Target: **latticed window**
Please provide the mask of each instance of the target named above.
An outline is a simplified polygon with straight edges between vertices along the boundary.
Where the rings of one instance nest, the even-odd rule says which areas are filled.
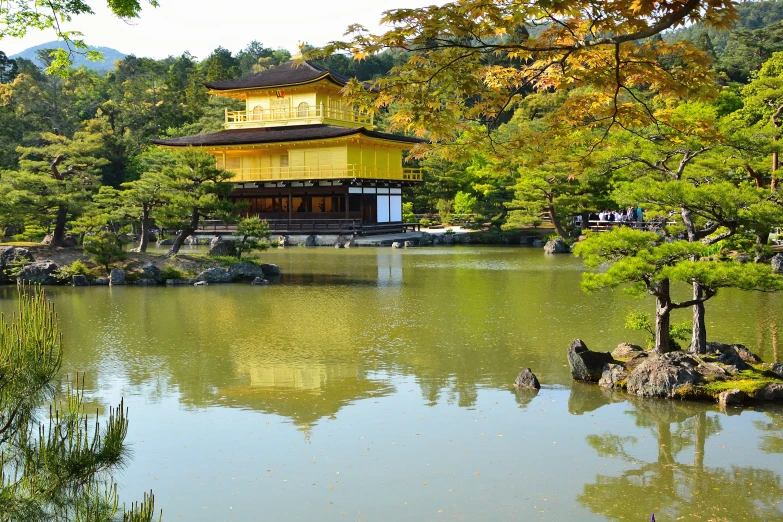
[[[309,116],[309,104],[306,102],[302,102],[298,105],[297,112],[297,116],[300,117],[305,117]]]
[[[260,106],[255,106],[252,111],[252,120],[254,121],[258,121],[262,119],[263,115],[263,107],[259,105]]]

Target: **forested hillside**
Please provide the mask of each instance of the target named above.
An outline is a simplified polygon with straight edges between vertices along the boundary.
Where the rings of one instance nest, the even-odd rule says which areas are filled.
[[[113,68],[116,61],[124,59],[126,54],[114,49],[107,47],[98,47],[88,46],[85,52],[73,53],[72,60],[74,68],[84,67],[98,71],[107,71]],[[52,41],[29,48],[10,57],[14,59],[20,58],[32,61],[40,67],[46,67],[46,61],[39,57],[39,52],[60,48],[68,50],[67,45],[61,41]],[[88,60],[86,56],[86,51],[96,51],[101,53],[103,60],[95,61]]]

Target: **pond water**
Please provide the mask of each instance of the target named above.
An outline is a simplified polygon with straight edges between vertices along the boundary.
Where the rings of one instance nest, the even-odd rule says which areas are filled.
[[[243,284],[162,288],[49,288],[65,338],[64,373],[86,372],[86,391],[92,406],[104,410],[124,397],[130,412],[131,463],[118,477],[123,500],[130,502],[152,487],[165,520],[209,521],[292,520],[648,520],[654,511],[658,520],[783,520],[783,409],[774,407],[723,414],[713,404],[634,399],[571,382],[565,351],[574,337],[581,337],[591,349],[611,350],[620,341],[643,343],[643,337],[622,327],[628,309],[652,310],[651,300],[634,300],[618,291],[587,295],[578,288],[582,265],[572,256],[544,256],[540,250],[496,247],[442,247],[405,250],[363,248],[346,250],[289,248],[263,253],[264,260],[280,265],[284,274],[278,284],[262,287]],[[746,344],[768,361],[780,358],[778,328],[783,325],[783,296],[724,291],[706,305],[709,339]],[[510,385],[522,367],[531,367],[544,385],[539,393],[516,393]],[[15,287],[1,287],[0,310],[14,309]]]

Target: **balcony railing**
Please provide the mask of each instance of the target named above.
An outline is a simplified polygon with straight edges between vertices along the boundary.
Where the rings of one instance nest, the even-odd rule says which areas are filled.
[[[322,103],[316,106],[272,109],[263,109],[257,108],[251,111],[225,111],[225,123],[227,128],[259,127],[266,126],[276,126],[301,123],[322,123],[326,120],[356,124],[363,126],[371,127],[375,124],[373,115],[356,109],[326,107]]]
[[[349,166],[322,166],[318,167],[302,166],[251,168],[232,168],[226,169],[234,174],[232,182],[261,181],[302,180],[318,180],[355,178],[409,181],[422,181],[422,168],[405,168],[398,170],[364,167],[348,165]]]

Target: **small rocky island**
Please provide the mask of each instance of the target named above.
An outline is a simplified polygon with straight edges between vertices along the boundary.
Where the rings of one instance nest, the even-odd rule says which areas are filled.
[[[281,270],[277,265],[257,262],[253,259],[240,259],[224,252],[228,241],[220,241],[213,244],[208,255],[182,254],[172,257],[143,253],[127,252],[127,258],[108,267],[102,267],[91,261],[77,248],[54,248],[46,246],[0,246],[0,283],[33,283],[45,285],[97,286],[110,286],[127,285],[150,286],[163,285],[170,286],[189,285],[202,286],[210,284],[244,282],[262,286],[280,278]]]
[[[620,389],[636,396],[686,400],[716,400],[723,406],[731,404],[741,404],[747,401],[783,401],[783,363],[766,364],[755,354],[742,345],[710,342],[706,354],[699,355],[680,351],[659,354],[632,344],[621,343],[612,353],[590,351],[582,340],[576,338],[566,352],[574,381],[596,382],[600,387]]]

